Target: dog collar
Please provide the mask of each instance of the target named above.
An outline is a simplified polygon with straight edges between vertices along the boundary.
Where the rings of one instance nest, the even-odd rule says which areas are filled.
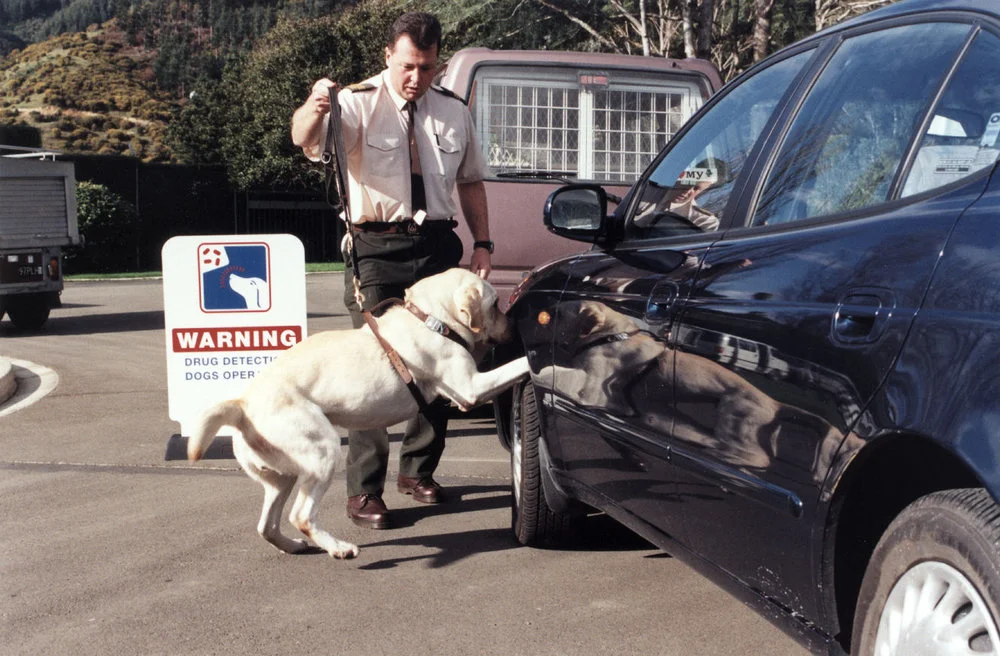
[[[437,333],[442,335],[458,344],[467,351],[472,351],[469,345],[463,338],[457,334],[441,321],[435,317],[429,315],[409,301],[405,301],[404,307],[420,320],[422,321],[427,328]]]
[[[573,354],[576,355],[589,349],[609,343],[622,342],[639,333],[639,329],[632,331],[625,331],[602,336],[589,342],[583,344],[575,350]]]

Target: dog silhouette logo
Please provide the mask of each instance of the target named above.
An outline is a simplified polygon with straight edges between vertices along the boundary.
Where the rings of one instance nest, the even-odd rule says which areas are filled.
[[[198,257],[201,287],[201,309],[207,312],[260,312],[269,310],[271,306],[269,251],[267,244],[201,244],[198,248]]]

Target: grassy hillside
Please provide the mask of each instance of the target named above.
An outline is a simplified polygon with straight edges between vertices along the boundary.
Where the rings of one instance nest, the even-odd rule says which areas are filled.
[[[133,155],[147,161],[169,161],[172,155],[163,142],[164,131],[177,102],[157,88],[151,67],[149,53],[127,46],[113,20],[101,26],[92,26],[85,32],[60,35],[13,52],[0,60],[0,125],[30,126],[41,130],[43,147],[71,152]]]

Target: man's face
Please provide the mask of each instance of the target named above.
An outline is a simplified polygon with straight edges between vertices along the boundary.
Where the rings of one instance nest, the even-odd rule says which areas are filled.
[[[419,50],[408,35],[402,35],[397,41],[393,48],[386,48],[386,65],[389,71],[390,81],[394,89],[400,96],[409,101],[414,101],[424,95],[430,86],[434,75],[437,69],[437,47],[433,46],[428,50]]]

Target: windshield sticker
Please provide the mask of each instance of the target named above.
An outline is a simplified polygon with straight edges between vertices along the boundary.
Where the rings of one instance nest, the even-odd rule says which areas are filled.
[[[718,181],[719,177],[717,169],[709,168],[688,168],[683,171],[679,177],[677,183],[681,185],[694,185],[705,182],[714,183]]]
[[[982,137],[980,144],[981,147],[991,147],[996,143],[998,135],[1000,137],[1000,113],[993,113],[990,118],[986,129]]]

